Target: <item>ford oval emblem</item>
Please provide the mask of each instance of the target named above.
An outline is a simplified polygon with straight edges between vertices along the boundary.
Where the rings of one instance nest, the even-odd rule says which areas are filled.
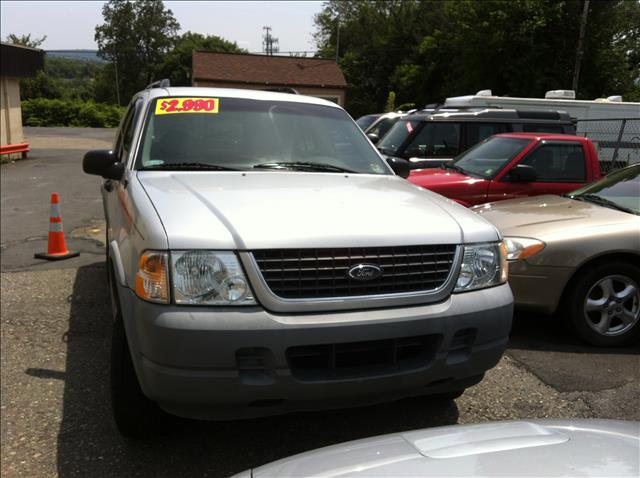
[[[380,267],[373,264],[358,264],[348,270],[348,276],[352,279],[359,281],[368,281],[373,280],[381,276],[383,271]]]

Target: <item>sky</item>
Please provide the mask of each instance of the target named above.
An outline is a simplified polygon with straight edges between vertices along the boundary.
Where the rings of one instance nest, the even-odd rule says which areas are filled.
[[[272,36],[279,39],[280,51],[315,51],[312,35],[314,31],[313,16],[321,10],[322,1],[165,1],[165,6],[172,10],[183,32],[187,31],[220,36],[252,52],[262,52],[263,26],[272,26]],[[41,48],[48,50],[75,49],[97,49],[94,39],[94,27],[103,22],[101,11],[104,2],[96,1],[13,1],[1,0],[0,5],[0,27],[3,42],[10,33],[19,35],[31,33],[32,38],[48,37]]]

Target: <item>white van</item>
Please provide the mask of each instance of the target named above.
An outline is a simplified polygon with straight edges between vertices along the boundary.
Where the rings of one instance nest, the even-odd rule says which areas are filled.
[[[446,98],[443,107],[458,108],[495,108],[537,110],[554,110],[567,112],[576,125],[576,133],[591,139],[596,146],[601,163],[610,163],[608,167],[602,166],[605,171],[626,165],[640,162],[640,102],[623,102],[621,96],[612,96],[590,100],[576,100],[574,90],[557,90],[547,91],[544,98],[527,98],[494,96],[491,90],[482,90],[473,95]]]
[[[557,90],[547,91],[544,98],[527,98],[494,96],[491,90],[482,90],[473,95],[450,97],[445,100],[444,107],[459,108],[481,107],[485,108],[492,107],[514,109],[539,110],[555,110],[568,112],[574,121],[585,120],[633,118],[640,119],[640,102],[623,102],[621,96],[611,96],[594,100],[575,100],[575,90]]]

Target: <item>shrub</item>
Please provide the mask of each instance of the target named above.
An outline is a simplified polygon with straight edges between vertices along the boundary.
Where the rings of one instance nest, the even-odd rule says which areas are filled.
[[[90,127],[116,127],[124,111],[123,107],[89,101],[36,98],[22,102],[22,120],[24,125],[31,126],[67,126]]]

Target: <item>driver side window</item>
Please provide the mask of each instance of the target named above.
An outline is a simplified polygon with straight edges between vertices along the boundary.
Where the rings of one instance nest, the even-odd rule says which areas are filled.
[[[141,108],[142,100],[139,99],[132,103],[129,107],[122,122],[121,127],[116,141],[115,150],[114,148],[117,157],[120,162],[126,159],[130,150],[134,131]]]
[[[425,124],[406,149],[405,156],[422,158],[429,157],[450,157],[455,156],[459,153],[460,123],[437,122]]]
[[[584,182],[586,179],[586,169],[582,145],[578,143],[571,143],[567,142],[566,144],[543,144],[522,160],[521,159],[520,164],[528,165],[534,168],[537,174],[537,181],[558,182]]]

